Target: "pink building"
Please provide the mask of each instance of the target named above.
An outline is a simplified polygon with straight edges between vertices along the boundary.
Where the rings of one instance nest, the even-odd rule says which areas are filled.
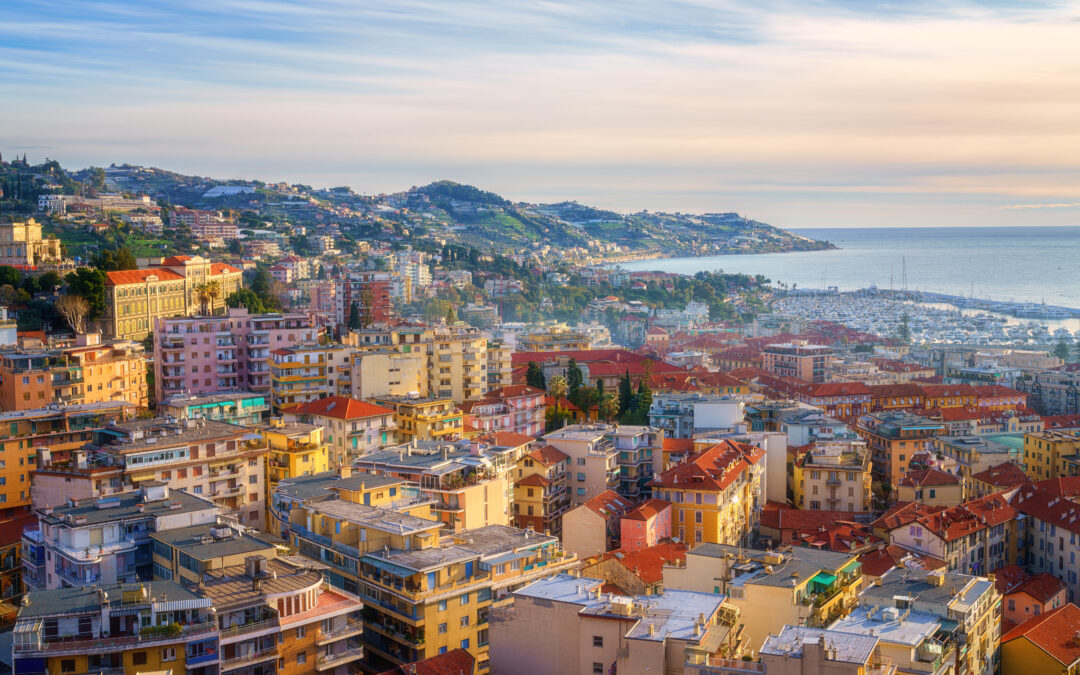
[[[227,315],[157,318],[154,327],[154,365],[156,398],[160,400],[179,394],[198,395],[241,390],[248,391],[270,391],[270,350],[278,347],[293,346],[317,340],[319,332],[310,316],[303,314],[271,314],[249,315],[246,308],[230,308]]]
[[[643,503],[623,516],[620,523],[621,532],[620,541],[622,550],[630,552],[656,546],[662,539],[671,538],[671,504],[664,500],[654,498]]]
[[[545,391],[526,385],[508,385],[491,390],[480,399],[473,401],[466,401],[458,406],[467,414],[471,424],[482,431],[506,431],[536,437],[544,432],[545,414]]]
[[[1061,580],[1045,572],[1033,575],[1019,566],[1013,565],[994,570],[995,585],[1002,596],[1003,614],[1003,624],[1017,625],[1033,617],[1050,611],[1067,603],[1066,596],[1066,586]]]
[[[282,283],[291,283],[295,277],[294,272],[292,268],[279,265],[274,265],[269,269],[269,273],[273,279]]]

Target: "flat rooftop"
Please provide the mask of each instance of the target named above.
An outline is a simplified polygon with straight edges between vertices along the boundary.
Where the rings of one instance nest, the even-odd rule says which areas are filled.
[[[357,473],[347,478],[342,478],[337,471],[329,471],[316,474],[285,479],[278,483],[274,493],[302,501],[337,498],[337,490],[358,491],[364,489],[373,489],[411,483],[403,479],[381,475],[365,473]]]
[[[560,440],[583,441],[591,441],[615,432],[615,425],[609,425],[597,424],[587,425],[577,424],[565,427],[547,434],[542,437],[543,440]]]
[[[731,554],[734,565],[732,585],[756,584],[789,588],[793,588],[806,582],[820,572],[830,573],[854,562],[858,565],[856,557],[850,554],[799,547],[794,547],[790,551],[774,552],[784,556],[784,561],[778,564],[765,562],[763,558],[771,552],[761,550],[747,549],[718,544],[705,543],[688,552],[688,555],[700,555],[718,558]],[[745,559],[743,563],[736,563],[740,555]],[[772,567],[772,573],[767,572],[766,567]]]
[[[272,544],[259,538],[241,533],[224,524],[207,524],[155,532],[150,535],[152,539],[158,540],[180,549],[185,553],[199,560],[205,561],[220,557],[248,554],[254,554],[274,548]]]
[[[110,599],[118,604],[124,593],[133,593],[145,589],[149,597],[134,603],[123,603],[129,605],[148,605],[167,600],[171,602],[181,601],[192,602],[195,607],[210,607],[210,601],[197,595],[178,583],[171,581],[148,581],[132,583],[101,585],[34,591],[27,592],[30,602],[19,607],[18,620],[56,616],[67,616],[90,613],[101,613],[101,597],[98,591],[104,591]]]
[[[134,408],[136,404],[122,401],[75,404],[66,404],[62,406],[50,406],[34,409],[18,411],[9,411],[0,413],[0,422],[13,422],[25,419],[40,418],[53,416],[60,417],[84,414],[88,415],[105,414],[111,412],[116,412],[124,408]]]
[[[216,509],[216,505],[209,501],[183,491],[169,490],[166,498],[154,501],[145,501],[142,490],[138,490],[111,496],[78,500],[75,505],[54,507],[47,515],[44,509],[38,511],[42,521],[48,524],[69,524],[74,527],[97,524],[126,519],[134,519],[188,512]]]
[[[110,452],[123,454],[157,448],[168,448],[212,440],[259,440],[258,435],[243,427],[213,420],[197,419],[170,421],[159,419],[144,419],[110,424],[101,432],[116,439],[101,448]]]
[[[159,402],[158,406],[172,406],[177,407],[182,406],[205,405],[253,399],[269,399],[269,393],[258,393],[246,391],[230,393],[220,393],[201,395],[175,395]]]
[[[946,616],[949,609],[965,612],[988,591],[994,588],[994,583],[987,578],[968,575],[955,571],[945,572],[942,585],[929,584],[928,578],[931,573],[926,570],[906,568],[893,568],[881,577],[879,585],[870,585],[861,592],[862,604],[879,604],[892,607],[897,596],[911,598],[915,610],[931,612]]]
[[[848,616],[837,620],[828,628],[833,631],[875,636],[885,643],[900,644],[911,647],[916,647],[935,634],[941,628],[942,619],[934,614],[915,611],[901,611],[899,620],[886,620],[883,614],[883,610],[879,609],[871,616],[872,607],[859,606],[855,608]]]
[[[398,512],[361,504],[337,500],[317,502],[308,506],[311,511],[389,533],[402,535],[436,530],[441,527],[440,521],[425,519]]]
[[[827,660],[862,665],[867,663],[877,646],[878,638],[874,636],[833,630],[786,625],[779,635],[770,635],[760,650],[759,654],[786,656],[801,658],[805,644],[819,644],[823,639],[827,647],[835,650],[835,654]]]

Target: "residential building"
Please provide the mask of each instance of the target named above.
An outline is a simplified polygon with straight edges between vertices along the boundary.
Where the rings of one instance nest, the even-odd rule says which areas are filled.
[[[965,481],[953,474],[934,468],[909,471],[899,482],[896,489],[898,502],[917,502],[931,506],[955,506],[960,504],[964,501]]]
[[[543,433],[545,424],[546,394],[544,390],[522,384],[502,386],[492,389],[478,399],[461,403],[460,407],[468,416],[473,427],[484,431],[506,431],[535,437]]]
[[[1003,598],[1002,633],[1026,620],[1067,604],[1066,586],[1062,581],[1047,573],[1032,574],[1023,568],[1013,564],[993,571],[993,578],[997,589]]]
[[[284,410],[286,420],[294,419],[323,427],[325,440],[331,449],[333,466],[348,464],[352,458],[362,456],[396,442],[395,410],[342,396],[330,396],[288,408]]]
[[[916,569],[892,569],[860,593],[860,607],[849,616],[831,625],[829,629],[879,636],[882,657],[888,658],[900,673],[954,672],[987,675],[997,672],[1000,664],[999,646],[1001,638],[1001,597],[991,579],[954,572],[931,571]]]
[[[827,366],[833,355],[833,349],[827,346],[810,344],[781,343],[766,346],[761,350],[762,368],[767,372],[780,377],[792,377],[809,382],[820,383],[825,381]]]
[[[663,430],[664,436],[668,438],[692,438],[695,434],[727,429],[735,429],[737,425],[744,422],[745,403],[738,398],[693,392],[689,393],[654,394],[649,413],[650,426]]]
[[[517,338],[515,351],[526,352],[573,351],[585,351],[591,349],[591,341],[589,336],[585,333],[568,329],[564,327],[556,327],[551,329],[532,333]]]
[[[857,438],[856,434],[851,430],[848,424],[831,417],[820,411],[811,409],[798,409],[789,413],[783,414],[779,422],[778,430],[787,434],[789,446],[794,447],[807,445],[819,439],[828,440],[847,438]]]
[[[411,395],[426,397],[428,393],[428,356],[422,351],[401,352],[394,348],[375,349],[365,348],[349,355],[346,363],[338,366],[342,382],[341,390],[343,394],[362,400],[389,396],[394,397],[405,397]]]
[[[512,357],[514,349],[510,346],[497,341],[489,341],[487,345],[487,371],[489,392],[500,387],[505,387],[511,385],[513,372]]]
[[[607,490],[563,514],[562,545],[569,551],[582,558],[603,553],[620,547],[621,525],[621,518],[633,509],[634,503],[611,490]]]
[[[141,345],[129,342],[101,343],[99,334],[79,335],[77,345],[60,349],[20,349],[0,352],[0,409],[7,411],[30,410],[56,404],[67,405],[106,402],[126,402],[144,409],[148,403],[145,353]]]
[[[570,504],[568,477],[570,469],[570,457],[549,444],[531,450],[517,462],[513,478],[514,492],[514,512],[513,525],[518,528],[529,529],[558,536],[562,535],[562,518]]]
[[[352,305],[356,305],[360,316],[361,324],[365,326],[384,323],[389,319],[391,311],[390,294],[391,276],[389,272],[377,271],[351,271],[337,280],[337,286],[335,290],[335,307],[336,321],[338,325],[346,325],[349,321]]]
[[[140,340],[153,330],[159,318],[188,316],[207,311],[213,313],[223,309],[225,299],[242,286],[242,271],[222,263],[215,263],[197,256],[172,256],[143,269],[106,272],[106,311],[104,322],[106,334],[114,338]],[[208,284],[216,284],[217,296],[207,302],[202,302],[200,290]]]
[[[60,239],[54,236],[42,237],[42,226],[32,218],[22,222],[11,222],[0,224],[0,265],[20,267],[33,267],[49,264],[58,265],[63,262]]]
[[[1020,465],[1012,463],[1006,463],[991,468],[971,476],[965,485],[965,489],[971,498],[981,497],[985,495],[1021,487],[1031,482]]]
[[[77,404],[60,407],[56,405],[30,410],[0,413],[0,509],[7,513],[24,510],[32,505],[36,507],[40,504],[31,487],[35,472],[49,465],[53,457],[65,463],[70,460],[72,452],[92,439],[93,433],[112,423],[135,417],[135,405],[125,402],[103,402],[90,404]],[[56,503],[63,503],[67,496],[90,496],[91,492],[76,495],[70,488],[55,495]]]
[[[141,419],[107,424],[94,434],[94,442],[77,451],[71,451],[71,459],[62,459],[63,454],[42,451],[38,469],[33,476],[33,499],[35,508],[60,505],[71,495],[97,497],[133,490],[147,481],[162,481],[174,489],[209,499],[227,515],[237,518],[241,523],[257,529],[264,529],[266,508],[265,461],[267,450],[265,443],[254,439],[246,428],[209,420],[184,420]]]
[[[601,555],[593,556],[584,561],[579,571],[582,576],[605,580],[605,592],[625,595],[656,595],[664,592],[663,581],[663,570],[666,565],[679,565],[684,563],[688,548],[685,543],[669,539],[648,547],[630,551],[621,548],[610,551]]]
[[[944,430],[943,424],[912,414],[894,411],[868,414],[859,418],[856,431],[866,442],[871,454],[872,467],[875,479],[893,485],[898,484],[903,475],[908,472],[911,460],[917,454],[930,452],[933,447],[932,437]]]
[[[1012,505],[1024,516],[1020,542],[1024,546],[1022,562],[1027,570],[1033,573],[1049,573],[1065,583],[1069,602],[1074,604],[1080,596],[1080,580],[1075,563],[1080,557],[1080,506],[1076,501],[1080,491],[1075,478],[1044,481],[1021,487],[1012,501]]]
[[[264,422],[268,419],[270,407],[268,393],[242,392],[231,392],[218,394],[196,395],[186,395],[178,394],[157,402],[157,411],[160,416],[174,418],[179,420],[194,419],[205,419],[243,426],[258,424]]]
[[[642,503],[623,516],[620,522],[620,549],[625,552],[632,552],[658,545],[661,541],[672,537],[672,511],[671,504],[663,500],[654,498]]]
[[[932,439],[935,454],[943,459],[939,460],[942,467],[966,481],[973,475],[1008,462],[1020,463],[1021,459],[1019,451],[1009,444],[1001,442],[990,437],[962,436],[950,436],[940,435]]]
[[[681,540],[695,545],[703,543],[746,545],[751,532],[759,527],[761,510],[765,502],[765,451],[755,446],[726,440],[693,455],[684,462],[667,469],[652,482],[652,495],[672,503],[672,532]]]
[[[748,645],[762,645],[769,635],[780,633],[785,625],[825,627],[835,618],[844,616],[858,604],[857,594],[862,581],[859,562],[854,554],[823,551],[807,548],[793,548],[789,551],[766,551],[709,543],[688,550],[684,565],[664,567],[664,590],[678,589],[724,595],[739,612],[744,631],[743,635]]]
[[[247,556],[258,555],[273,558],[276,554],[276,547],[267,541],[244,533],[242,527],[216,521],[208,523],[153,532],[150,536],[153,553],[153,579],[172,580],[195,586],[210,572],[235,565],[243,565]]]
[[[491,631],[491,664],[494,671],[530,675],[553,673],[580,675],[595,673],[655,673],[665,675],[712,672],[706,667],[699,671],[694,669],[730,655],[734,657],[741,649],[738,633],[738,614],[723,595],[667,590],[661,594],[635,597],[601,594],[602,580],[563,574],[542,580],[515,591],[513,608],[497,612]]]
[[[385,671],[379,675],[473,675],[475,671],[476,659],[467,651],[459,647],[413,663],[397,666]]]
[[[378,396],[373,399],[374,404],[394,411],[394,430],[399,442],[420,441],[456,440],[462,436],[464,427],[462,411],[457,408],[452,398],[447,397]]]
[[[1080,665],[1080,645],[1076,644],[1075,635],[1080,632],[1080,608],[1071,603],[1040,615],[1032,617],[1003,635],[1001,639],[1001,675],[1025,675],[1029,673],[1073,673]]]
[[[757,672],[773,675],[801,675],[805,673],[827,673],[831,675],[896,675],[896,667],[881,657],[878,638],[872,635],[859,635],[824,629],[799,626],[784,626],[779,635],[770,635],[759,650],[760,666]],[[750,665],[742,666],[731,662],[730,672],[737,673],[741,670],[755,672]],[[718,675],[730,675],[722,667]]]
[[[565,427],[542,436],[543,442],[554,447],[570,457],[568,484],[572,506],[579,506],[590,499],[619,486],[620,470],[618,463],[618,452],[611,437],[615,427],[611,425],[595,424],[578,424]]]
[[[453,532],[491,525],[508,525],[513,517],[513,471],[519,458],[514,452],[484,452],[468,443],[457,444],[435,441],[414,441],[355,459],[354,466],[362,471],[404,479],[419,485],[421,494],[433,500],[432,515],[448,530]]]
[[[340,386],[340,368],[346,365],[349,359],[349,349],[342,345],[303,344],[291,347],[275,348],[270,350],[270,382],[273,408],[277,411],[321,398],[338,394]]]
[[[38,527],[23,532],[23,554],[24,584],[28,590],[36,590],[131,582],[153,579],[152,532],[216,523],[218,509],[212,502],[184,492],[172,490],[162,482],[150,481],[138,490],[107,497],[69,501],[61,506],[37,509]]]
[[[436,329],[433,340],[429,346],[429,391],[434,395],[451,398],[457,403],[481,397],[487,389],[488,373],[487,339],[475,328],[440,328]]]
[[[160,317],[154,324],[154,364],[156,397],[160,401],[177,394],[196,395],[250,391],[269,394],[271,387],[270,350],[315,342],[320,335],[310,316],[303,314],[249,314],[246,308],[228,308],[227,314],[207,316],[184,316]]]
[[[1030,373],[1030,377],[1018,379],[1014,384],[1015,388],[1029,394],[1029,404],[1042,415],[1071,415],[1080,413],[1080,371],[1053,370]]]
[[[1048,430],[1024,434],[1023,458],[1015,463],[1023,465],[1029,478],[1038,481],[1066,475],[1071,475],[1066,468],[1066,459],[1080,455],[1080,432],[1072,431]]]
[[[619,470],[619,484],[616,490],[621,494],[633,500],[650,496],[651,482],[663,467],[662,462],[663,433],[658,429],[650,426],[616,425],[609,434],[617,454],[616,464]]]
[[[211,599],[203,597],[196,591],[170,581],[144,581],[135,583],[106,583],[32,591],[19,610],[13,634],[12,654],[13,670],[20,673],[86,673],[101,672],[134,674],[182,669],[194,673],[217,672],[216,665],[207,670],[204,664],[216,664],[219,632],[213,617]]]
[[[37,525],[37,518],[34,513],[22,511],[0,520],[0,604],[0,623],[9,624],[14,622],[13,610],[7,609],[19,606],[24,590],[23,578],[22,546],[24,530],[33,530]]]
[[[333,468],[343,465],[336,458],[328,445],[324,440],[324,430],[322,426],[293,421],[286,421],[281,418],[271,418],[268,422],[251,426],[261,437],[267,449],[266,472],[267,506],[280,481],[303,476],[322,474]]]
[[[832,440],[817,440],[803,452],[796,452],[792,468],[793,495],[795,507],[802,509],[859,512],[872,510],[870,453],[864,441],[853,439]]]

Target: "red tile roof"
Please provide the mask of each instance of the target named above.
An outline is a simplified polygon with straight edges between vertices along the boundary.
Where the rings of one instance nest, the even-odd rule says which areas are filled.
[[[1065,583],[1049,573],[1044,572],[1031,576],[1012,589],[1009,593],[1023,593],[1042,603],[1046,603],[1065,590]]]
[[[485,397],[501,400],[509,398],[516,398],[520,397],[541,395],[545,394],[544,390],[524,384],[511,384],[491,390],[485,394]]]
[[[345,420],[349,420],[388,415],[394,415],[394,410],[343,396],[332,396],[300,404],[286,409],[283,411],[294,414],[307,414],[330,417]]]
[[[474,671],[475,658],[467,651],[461,648],[454,649],[410,664],[401,665],[380,674],[381,675],[472,675]]]
[[[527,455],[533,460],[539,462],[545,466],[551,466],[560,462],[563,462],[569,459],[569,455],[551,445],[547,445],[533,450]]]
[[[606,553],[600,560],[615,559],[647,585],[655,584],[663,580],[663,568],[667,564],[685,561],[688,547],[684,542],[670,542],[665,542],[631,552],[625,552],[620,549]]]
[[[514,432],[504,431],[498,431],[481,436],[480,440],[495,446],[509,448],[514,448],[532,443],[536,440],[534,437]]]
[[[664,452],[674,453],[693,452],[694,447],[694,443],[693,439],[685,438],[664,438],[662,447]]]
[[[1018,465],[1010,462],[1006,462],[970,476],[973,479],[996,487],[1005,488],[1018,487],[1030,483],[1030,479]]]
[[[1048,430],[1055,429],[1065,429],[1080,428],[1080,414],[1076,415],[1067,415],[1043,416],[1044,429]]]
[[[670,502],[660,499],[653,498],[641,504],[623,516],[626,519],[645,521],[655,516],[664,510],[670,508]]]
[[[115,286],[119,285],[142,284],[146,283],[151,276],[160,281],[175,280],[184,280],[184,276],[170,270],[162,268],[155,268],[151,269],[112,271],[106,273],[107,277],[106,284]]]
[[[893,568],[901,564],[907,567],[930,570],[944,569],[948,566],[945,561],[929,556],[912,552],[895,545],[888,545],[880,549],[863,554],[858,559],[862,565],[862,572],[867,575],[875,577],[880,577]]]
[[[830,525],[804,531],[796,530],[793,534],[792,541],[793,545],[837,552],[853,552],[884,543],[881,539],[872,534],[868,525],[851,522],[835,522]]]
[[[1007,633],[1001,639],[1002,644],[1020,638],[1025,638],[1067,668],[1073,667],[1080,659],[1080,646],[1075,639],[1076,635],[1080,630],[1080,607],[1070,603],[1029,619]]]
[[[239,273],[243,271],[224,263],[217,262],[210,265],[210,275],[217,275],[229,273]]]
[[[919,488],[920,487],[926,487],[960,485],[960,478],[936,468],[930,468],[908,472],[898,483],[903,486]]]
[[[789,507],[785,504],[770,501],[766,503],[761,515],[761,526],[780,531],[782,543],[789,543],[792,536],[796,533],[829,526],[839,521],[850,521],[857,517],[862,517],[868,514],[842,511],[801,510]]]
[[[609,489],[590,499],[584,502],[583,506],[593,511],[606,519],[615,516],[620,516],[633,508],[633,503]]]
[[[538,474],[534,473],[515,481],[515,486],[520,485],[537,487],[545,487],[551,484],[551,481]]]
[[[184,255],[178,256],[171,256],[166,258],[162,260],[161,265],[181,265],[186,261],[192,259],[192,256]]]
[[[717,491],[724,490],[729,486],[750,467],[763,459],[765,455],[764,450],[755,446],[725,440],[690,457],[684,462],[665,471],[652,482],[653,485],[673,489],[683,489]]]
[[[21,540],[23,529],[27,527],[37,526],[38,522],[37,514],[27,512],[13,514],[12,517],[0,521],[0,547],[5,547],[16,543]]]

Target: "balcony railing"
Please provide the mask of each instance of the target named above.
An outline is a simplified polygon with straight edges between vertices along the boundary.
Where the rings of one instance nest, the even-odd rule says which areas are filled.
[[[344,626],[327,631],[321,631],[316,641],[319,646],[355,635],[363,633],[363,622],[356,619],[349,618]]]
[[[220,631],[220,638],[223,640],[231,639],[232,637],[275,628],[279,627],[279,621],[276,619],[268,619],[266,620],[256,621],[226,628]]]
[[[317,659],[316,670],[323,670],[331,668],[363,658],[363,647],[357,646],[338,653],[322,656]]]
[[[278,651],[276,646],[255,651],[231,658],[222,660],[220,668],[222,672],[267,660],[278,658]]]

